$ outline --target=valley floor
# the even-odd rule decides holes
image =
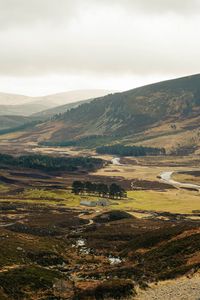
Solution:
[[[72,173],[60,172],[42,172],[37,170],[10,168],[0,168],[0,300],[23,300],[28,299],[47,300],[51,299],[56,300],[69,299],[73,300],[132,299],[142,300],[161,299],[165,300],[186,299],[197,300],[200,293],[198,284],[199,280],[198,274],[200,265],[200,195],[198,191],[179,188],[162,181],[159,175],[164,171],[174,171],[173,176],[199,184],[200,179],[199,166],[200,160],[199,156],[175,157],[122,158],[119,165],[108,163],[113,157],[103,156],[107,163],[99,170],[90,174],[83,172]],[[75,195],[71,193],[71,184],[75,180],[89,180],[93,182],[118,183],[128,191],[128,198],[120,200],[111,200],[111,205],[106,207],[88,207],[80,206],[80,199],[94,200],[99,198],[93,195]],[[76,150],[73,155],[81,155]]]

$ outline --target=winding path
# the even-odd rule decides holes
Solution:
[[[161,179],[165,182],[176,187],[182,188],[195,189],[199,191],[200,191],[200,185],[193,184],[189,183],[182,183],[174,180],[170,177],[176,172],[172,171],[165,171],[160,174]]]
[[[81,213],[77,216],[80,218],[84,220],[88,220],[89,222],[89,223],[82,225],[85,227],[92,225],[94,222],[92,219],[82,218],[82,217],[86,215],[85,213]]]

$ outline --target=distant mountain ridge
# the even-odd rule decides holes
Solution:
[[[21,105],[26,104],[33,101],[34,98],[28,96],[15,94],[12,94],[0,92],[0,105]]]
[[[111,92],[107,90],[77,90],[71,91],[50,95],[39,97],[32,97],[12,94],[0,93],[0,115],[18,115],[29,116],[35,113],[38,113],[44,110],[47,110],[55,107],[72,103],[79,101],[86,100],[103,96]]]
[[[61,114],[62,114],[70,110],[70,109],[75,108],[85,103],[89,103],[94,100],[93,97],[92,99],[84,100],[63,105],[54,107],[49,109],[43,110],[37,113],[32,114],[31,117],[41,119],[47,119],[54,116],[54,115]]]
[[[178,149],[191,148],[198,152],[200,144],[200,74],[180,78],[161,82],[134,89],[126,92],[111,94],[94,100],[89,103],[85,103],[60,115],[56,116],[53,120],[41,124],[33,130],[33,137],[30,132],[22,137],[29,139],[34,138],[35,141],[42,142],[48,142],[54,144],[61,144],[79,140],[83,143],[85,137],[88,145],[90,137],[93,141],[93,145],[99,145],[98,140],[103,144],[107,144],[119,142],[128,145],[136,144],[143,145],[168,148],[175,151]]]
[[[124,134],[131,134],[147,127],[165,119],[174,119],[188,117],[195,114],[198,115],[200,106],[200,75],[195,75],[193,76],[186,77],[179,79],[171,80],[134,89],[126,92],[109,95],[95,100],[88,104],[84,104],[73,110],[62,115],[57,119],[64,121],[65,124],[71,123],[72,125],[75,120],[76,129],[77,131],[77,120],[81,125],[80,130],[84,133],[87,128],[87,133],[104,134],[116,133],[117,135]]]

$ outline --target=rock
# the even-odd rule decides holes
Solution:
[[[19,251],[23,251],[23,249],[21,247],[17,247],[18,252]]]

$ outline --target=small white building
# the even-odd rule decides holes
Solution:
[[[96,205],[96,201],[85,200],[81,200],[80,205],[92,207],[95,207]]]
[[[105,207],[103,206],[108,206],[110,205],[110,201],[106,199],[100,199],[96,201],[85,200],[81,200],[80,205],[92,207],[99,206]]]

